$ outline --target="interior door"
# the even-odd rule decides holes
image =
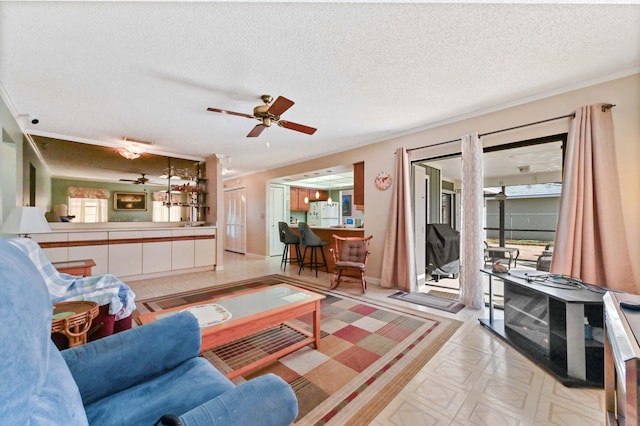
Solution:
[[[224,194],[225,218],[225,228],[224,249],[226,250],[244,254],[246,253],[246,188],[238,188],[234,189],[226,190]]]
[[[285,202],[285,191],[289,188],[279,185],[270,185],[269,190],[269,195],[270,207],[269,205],[270,218],[269,222],[270,250],[269,249],[270,256],[281,256],[283,252],[284,246],[280,241],[279,235],[278,222],[282,221],[286,222]]]
[[[414,217],[414,231],[415,251],[417,278],[418,286],[424,285],[426,281],[426,225],[428,221],[428,205],[427,189],[428,187],[428,179],[425,168],[420,165],[413,164],[412,167],[412,197]]]

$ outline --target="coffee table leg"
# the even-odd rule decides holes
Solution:
[[[321,329],[320,325],[321,321],[321,305],[320,301],[315,301],[315,308],[313,316],[313,330],[316,348],[316,349],[320,350]]]

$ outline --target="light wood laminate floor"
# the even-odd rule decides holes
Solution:
[[[387,298],[393,291],[368,282],[368,295],[392,303],[408,305],[416,309],[464,321],[464,325],[384,409],[372,424],[377,426],[456,425],[605,425],[604,390],[566,388],[547,373],[480,325],[476,319],[489,316],[487,312],[464,309],[455,315]],[[297,268],[288,266],[285,273],[280,267],[280,257],[260,258],[225,252],[224,269],[209,273],[189,274],[158,279],[151,286],[143,280],[128,282],[139,300],[276,273],[298,277]],[[307,269],[299,277],[328,287],[331,275],[320,272],[318,278]],[[341,284],[340,291],[361,294],[359,283]]]

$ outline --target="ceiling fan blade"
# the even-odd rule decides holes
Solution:
[[[294,102],[286,98],[279,96],[271,106],[269,107],[268,112],[273,115],[279,116],[287,110],[294,105]]]
[[[248,118],[255,118],[254,116],[247,114],[236,112],[230,111],[214,108],[209,107],[208,109],[207,107],[207,111],[216,112],[229,115],[234,115],[243,117]]]
[[[278,122],[279,126],[296,131],[304,133],[311,135],[315,133],[317,129],[311,127],[296,123],[282,120]]]
[[[128,182],[137,182],[137,180],[129,179],[119,179],[119,181]]]
[[[257,124],[247,135],[247,137],[256,137],[260,135],[264,130],[266,127],[262,124]]]

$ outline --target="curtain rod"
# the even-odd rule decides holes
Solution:
[[[569,114],[539,121],[525,124],[503,129],[481,134],[478,136],[482,137],[499,133],[512,130],[544,123],[561,119],[568,118],[575,118],[575,112],[570,114]],[[413,148],[407,149],[407,152],[447,144],[461,141],[461,137],[456,139],[447,141],[429,145]],[[610,109],[616,106],[615,104],[604,104],[602,107],[602,112],[605,112]]]

